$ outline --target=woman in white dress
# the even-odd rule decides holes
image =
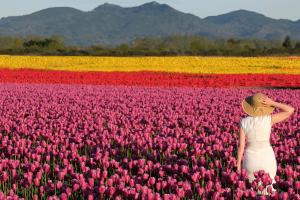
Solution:
[[[240,171],[242,167],[247,170],[249,179],[251,183],[255,178],[253,173],[259,170],[263,170],[268,173],[272,179],[272,183],[275,183],[275,179],[277,168],[277,164],[274,152],[270,142],[271,126],[276,123],[280,122],[290,117],[294,113],[294,108],[288,105],[282,103],[276,102],[269,98],[265,95],[261,93],[257,93],[247,97],[242,101],[242,108],[244,112],[248,114],[248,116],[241,119],[240,123],[238,156],[237,161],[237,170]],[[282,109],[282,112],[271,114],[276,107]],[[263,194],[267,194],[267,187],[260,193]],[[272,186],[272,191],[276,191]]]

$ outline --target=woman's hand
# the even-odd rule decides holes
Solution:
[[[271,98],[267,97],[262,97],[261,101],[264,107],[265,106],[269,106],[267,107],[274,106],[275,100],[274,102]]]

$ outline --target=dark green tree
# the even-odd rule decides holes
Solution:
[[[298,41],[295,45],[295,49],[300,50],[300,41]]]
[[[287,35],[284,40],[282,44],[282,46],[286,48],[287,49],[291,49],[292,47],[292,45],[291,40],[289,35]]]

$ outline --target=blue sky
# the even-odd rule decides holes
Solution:
[[[243,9],[254,11],[276,19],[287,19],[296,20],[300,19],[300,0],[156,0],[160,3],[165,3],[180,11],[193,14],[202,18],[208,16],[223,14],[234,10]],[[73,7],[84,11],[88,11],[106,2],[120,5],[123,7],[128,7],[137,6],[144,3],[152,1],[153,0],[81,0],[0,0],[0,17],[12,16],[28,14],[45,8],[63,6]]]

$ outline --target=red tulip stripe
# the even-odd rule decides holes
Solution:
[[[52,83],[75,84],[107,85],[117,85],[140,86],[178,87],[300,87],[300,75],[272,74],[196,74],[178,73],[156,72],[81,72],[59,71],[54,71],[32,70],[28,69],[16,70],[0,69],[0,82],[21,83]]]

